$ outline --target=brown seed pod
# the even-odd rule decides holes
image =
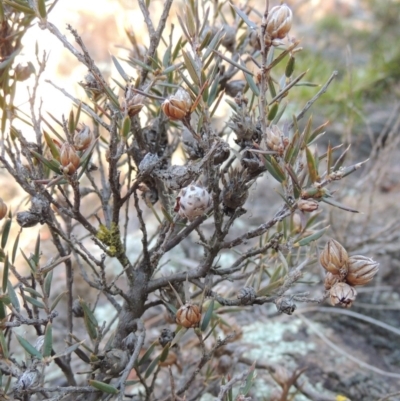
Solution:
[[[335,275],[329,272],[327,272],[324,282],[324,286],[326,290],[330,290],[335,284],[341,281],[341,277],[337,275]]]
[[[185,217],[190,221],[194,220],[197,217],[203,215],[207,208],[211,205],[212,201],[211,197],[207,190],[202,187],[198,185],[192,184],[187,187],[183,188],[180,192],[177,198],[177,202],[174,211],[178,210],[180,216]]]
[[[371,281],[374,276],[376,275],[379,270],[379,263],[378,263],[372,259],[362,255],[355,255],[349,257],[348,262],[348,272],[346,278],[346,282],[353,286],[360,285],[364,285]]]
[[[320,255],[320,262],[323,268],[328,271],[332,273],[340,276],[344,275],[347,271],[347,267],[348,255],[345,249],[340,243],[335,240],[331,239],[326,244],[323,250]]]
[[[299,199],[297,202],[298,209],[303,212],[311,212],[317,210],[319,206],[319,204],[316,200],[310,199],[305,200],[303,199]]]
[[[75,172],[78,168],[80,163],[80,159],[75,150],[73,146],[67,142],[65,142],[62,146],[60,152],[60,160],[61,164],[63,167],[63,172],[69,175],[71,175],[75,173]]]
[[[74,139],[74,145],[75,149],[79,151],[83,151],[87,149],[90,145],[91,144],[94,137],[89,127],[85,125],[83,125],[83,127],[80,131],[75,134]]]
[[[266,23],[266,34],[269,40],[282,39],[288,34],[291,28],[293,15],[291,10],[286,4],[282,4],[274,7],[269,11]]]
[[[169,97],[162,103],[161,107],[163,111],[166,116],[173,120],[181,120],[185,118],[189,113],[192,105],[192,101],[190,96],[188,92],[181,88],[179,88],[177,92],[173,95]]]
[[[357,294],[355,288],[343,282],[339,282],[334,285],[330,290],[330,301],[333,306],[339,305],[346,308],[350,308],[352,304],[356,298]]]
[[[189,304],[187,303],[179,308],[176,314],[176,323],[186,328],[197,327],[201,319],[201,314],[199,306],[194,304]]]

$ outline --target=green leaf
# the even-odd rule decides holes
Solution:
[[[46,275],[44,283],[44,292],[46,297],[48,298],[50,297],[52,280],[53,278],[53,270],[52,270]]]
[[[119,390],[115,387],[100,381],[94,380],[88,380],[89,385],[105,393],[112,394],[118,394],[119,392]]]
[[[159,359],[160,357],[160,362],[164,362],[167,358],[169,353],[170,347],[168,343],[163,349],[163,351],[161,353]]]
[[[257,24],[250,20],[246,14],[232,3],[230,3],[230,5],[235,11],[238,15],[249,27],[253,29],[257,29]]]
[[[150,357],[150,356],[154,350],[157,343],[156,341],[151,344],[151,345],[142,357],[138,362],[138,366],[139,366],[145,363]]]
[[[20,335],[16,334],[17,339],[23,348],[31,355],[38,358],[39,359],[43,359],[43,357],[41,353],[33,346],[26,340],[22,337]]]
[[[8,294],[11,301],[11,303],[15,309],[19,312],[20,312],[20,306],[18,298],[14,288],[9,279],[8,281],[8,287],[7,285],[8,290]]]
[[[45,309],[45,305],[41,302],[36,299],[29,296],[25,295],[25,299],[30,303],[35,306],[42,309]]]
[[[56,307],[59,302],[64,295],[67,294],[67,291],[60,293],[53,302],[50,308],[50,311],[53,311]]]
[[[272,121],[276,116],[279,109],[279,103],[277,102],[275,102],[270,109],[268,113],[267,119],[268,121]]]
[[[285,69],[285,74],[288,78],[293,74],[295,65],[295,57],[291,56],[290,57]]]
[[[207,311],[204,316],[203,320],[201,324],[201,331],[203,331],[204,332],[207,328],[211,320],[213,314],[214,308],[214,299],[212,299],[208,307]]]
[[[178,342],[184,335],[188,330],[187,328],[181,327],[176,333],[176,334],[172,342],[171,343],[170,347],[172,347],[176,344],[178,343]]]
[[[245,386],[240,390],[240,394],[246,396],[250,390],[251,387],[255,378],[255,366],[256,362],[254,362],[251,366],[249,370],[249,374],[247,376]]]
[[[48,160],[40,154],[30,149],[30,151],[34,157],[44,164],[47,167],[54,172],[58,174],[60,174],[60,163],[54,160]]]
[[[319,181],[319,177],[317,169],[316,162],[309,148],[306,145],[306,152],[307,164],[310,178],[313,184],[314,183]]]
[[[332,198],[322,197],[321,200],[322,201],[330,205],[341,209],[350,212],[355,213],[359,213],[359,211],[357,210],[342,204],[339,202],[338,202]]]
[[[43,129],[43,133],[45,140],[45,141],[54,159],[58,161],[60,160],[60,154],[58,148],[55,144],[53,140],[48,133],[44,130]]]
[[[8,255],[6,255],[4,262],[3,270],[2,285],[2,292],[5,293],[6,293],[8,284],[9,264]]]
[[[46,327],[45,334],[44,342],[43,347],[43,357],[49,357],[51,356],[53,343],[52,336],[52,324],[49,322]]]
[[[45,4],[45,0],[38,0],[37,7],[38,5],[38,8],[39,16],[44,19],[47,17],[47,13]]]
[[[145,373],[145,379],[147,379],[152,373],[156,367],[157,367],[160,360],[160,356],[157,356],[150,364],[147,369]]]
[[[98,334],[97,327],[98,329],[98,323],[94,315],[84,300],[80,299],[79,300],[80,304],[83,309],[84,313],[84,320],[87,331],[91,339],[93,339],[93,340],[97,338]]]
[[[38,297],[43,298],[42,294],[41,294],[37,291],[31,288],[27,287],[22,287],[23,291],[26,292],[27,292],[36,297]]]
[[[52,359],[54,359],[62,357],[70,354],[73,352],[74,352],[79,356],[77,352],[76,352],[81,345],[82,345],[84,341],[81,341],[70,346],[60,353],[52,356]],[[83,353],[83,351],[81,351],[83,354],[84,355],[82,361],[83,359],[86,363],[90,363],[90,359],[88,358],[86,354]]]
[[[308,245],[312,242],[317,240],[323,236],[329,227],[329,226],[317,231],[311,235],[308,236],[300,240],[293,245],[293,247],[300,247]]]
[[[129,116],[128,115],[124,118],[121,130],[121,135],[123,138],[127,138],[131,130],[131,120]]]
[[[5,338],[4,334],[2,329],[0,329],[0,346],[2,351],[3,357],[3,358],[7,360],[9,356],[8,348],[6,339]]]
[[[12,220],[9,218],[8,217],[3,226],[3,228],[1,242],[1,248],[4,249],[7,243],[10,231]]]
[[[182,53],[184,60],[184,62],[188,72],[194,83],[198,86],[200,86],[200,81],[199,76],[197,70],[196,64],[191,55],[187,52],[183,50],[182,49]]]
[[[258,97],[260,96],[260,92],[258,87],[250,74],[244,72],[244,75],[247,83],[254,94],[254,95]],[[240,60],[243,67],[245,67],[243,62],[244,61]]]
[[[111,57],[114,64],[117,70],[123,79],[127,82],[129,82],[129,77],[125,72],[121,65],[116,58],[112,55]]]
[[[23,257],[28,264],[33,273],[36,273],[36,266],[33,260],[27,257],[21,248],[20,251]]]

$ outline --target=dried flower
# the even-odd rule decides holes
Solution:
[[[163,111],[166,116],[173,120],[181,120],[185,118],[188,114],[192,105],[192,101],[190,95],[185,89],[179,88],[177,92],[173,95],[169,97],[163,102],[161,106]]]
[[[0,198],[0,220],[2,220],[7,214],[8,208],[6,204],[4,202],[2,198]]]
[[[337,275],[330,273],[332,272],[327,272],[327,273],[324,280],[324,286],[326,290],[330,290],[335,284],[341,281],[341,277]]]
[[[292,19],[293,15],[291,10],[286,4],[282,4],[274,7],[269,11],[266,23],[266,35],[268,40],[272,41],[276,39],[283,39],[287,35],[291,28],[292,24]]]
[[[256,296],[256,292],[254,288],[252,287],[244,287],[238,292],[237,297],[242,305],[246,305],[250,304],[255,300]]]
[[[90,145],[92,142],[94,137],[89,127],[83,124],[83,128],[75,134],[74,139],[74,145],[75,149],[79,151],[83,151],[87,149]]]
[[[284,150],[286,146],[286,141],[284,141],[284,137],[283,133],[278,126],[274,125],[273,125],[269,128],[267,128],[266,135],[266,144],[269,149],[276,152],[280,155],[282,155]]]
[[[379,270],[379,263],[368,257],[361,255],[355,255],[349,257],[348,262],[348,272],[346,278],[346,282],[352,285],[364,285],[371,281],[374,276],[376,275]]]
[[[222,193],[222,197],[224,206],[224,212],[229,215],[230,215],[238,208],[243,206],[246,201],[248,197],[247,178],[247,171],[242,169],[231,169],[228,174],[228,181],[226,180],[224,175],[221,176],[223,185],[224,183],[224,188]]]
[[[320,262],[324,269],[325,269],[333,274],[340,275],[344,275],[347,271],[347,267],[348,255],[345,249],[340,243],[335,240],[331,239],[326,244],[320,256]]]
[[[126,88],[125,93],[125,98],[122,103],[122,109],[126,111],[129,116],[132,117],[136,115],[141,111],[144,106],[145,96],[141,94],[134,91],[134,87],[132,85],[128,85]]]
[[[319,206],[319,204],[316,200],[312,199],[305,200],[303,199],[299,199],[297,203],[298,209],[303,212],[311,212],[317,210]]]
[[[158,340],[161,346],[164,347],[169,343],[172,342],[175,336],[175,332],[174,332],[167,328],[164,328],[161,332],[161,334]]]
[[[175,210],[179,212],[180,216],[187,218],[190,221],[194,220],[197,217],[203,215],[206,209],[211,206],[212,200],[210,195],[207,190],[200,186],[192,184],[187,187],[183,188],[180,192],[177,199],[177,206]]]
[[[187,303],[179,308],[176,314],[176,323],[186,328],[197,327],[201,319],[201,314],[200,309],[198,305],[190,304]]]
[[[84,316],[84,312],[83,308],[79,299],[75,299],[72,305],[72,312],[75,318],[83,318]]]
[[[296,309],[296,304],[291,300],[293,299],[288,299],[284,297],[280,297],[276,299],[275,304],[277,309],[279,313],[283,313],[288,315],[292,315]]]
[[[334,285],[330,290],[330,301],[333,306],[339,305],[346,308],[350,308],[352,304],[356,298],[357,294],[355,288],[343,282],[339,282]]]
[[[69,175],[73,175],[78,168],[80,163],[80,159],[75,150],[74,147],[67,142],[66,142],[62,145],[60,153],[60,160],[61,164],[63,167],[63,172]]]

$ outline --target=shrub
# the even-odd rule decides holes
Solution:
[[[291,92],[301,85],[305,72],[295,75],[295,60],[301,50],[298,41],[290,35],[293,15],[287,4],[261,10],[229,4],[186,2],[178,18],[182,36],[176,41],[172,27],[167,29],[172,0],[165,0],[160,20],[154,25],[146,2],[138,0],[150,37],[149,47],[141,52],[133,32],[128,33],[133,48],[127,61],[111,58],[121,78],[107,81],[86,48],[78,32],[68,25],[78,49],[46,18],[56,2],[12,0],[1,3],[1,65],[2,139],[1,164],[30,197],[30,207],[13,214],[2,200],[0,214],[4,221],[1,243],[2,289],[0,301],[2,398],[60,400],[71,395],[80,399],[178,399],[185,394],[193,400],[217,381],[216,400],[231,399],[234,387],[239,401],[247,399],[256,364],[232,377],[211,371],[210,360],[224,358],[224,347],[237,338],[218,313],[221,308],[242,308],[274,303],[280,313],[293,314],[297,302],[321,302],[330,297],[332,304],[350,307],[356,296],[355,285],[365,285],[379,270],[376,261],[361,255],[349,257],[344,247],[332,238],[319,255],[317,243],[328,230],[317,211],[323,206],[357,212],[335,200],[329,189],[330,184],[356,171],[363,163],[343,167],[346,151],[329,145],[322,153],[316,145],[327,124],[314,128],[310,117],[302,128],[298,123],[335,78],[335,72],[305,106],[290,118],[286,109]],[[81,83],[88,96],[81,100],[60,88],[74,105],[67,118],[44,117],[35,95],[48,58],[37,49],[37,61],[24,66],[15,62],[23,38],[34,22],[56,38],[89,70]],[[253,187],[268,177],[278,183],[281,201],[267,206],[270,211],[258,217],[263,222],[252,229],[246,223],[246,202]],[[31,255],[18,247],[21,230],[11,242],[10,229],[16,222],[24,232],[41,223],[48,227],[56,252],[47,260],[39,236]],[[296,290],[299,280],[318,260],[326,271],[325,288],[317,298]],[[16,87],[33,73],[36,81],[30,92],[30,122],[13,102]],[[184,242],[198,249],[195,265],[179,270],[167,260]],[[282,388],[279,398],[285,399],[301,372],[286,376],[278,368],[264,364]],[[159,340],[152,343],[146,336],[145,320],[162,312],[166,313]],[[192,355],[179,354],[179,343],[188,331],[197,338]],[[98,320],[98,303],[106,303],[115,309],[115,316]],[[65,292],[54,290],[61,265],[65,265]],[[65,377],[61,384],[52,379],[48,368],[55,363]],[[18,118],[35,132],[34,140],[13,124]],[[220,125],[216,117],[226,104],[230,107],[227,123]],[[172,155],[178,152],[186,157],[183,165],[172,165]],[[129,232],[135,223],[142,234],[140,244]],[[16,262],[19,253],[29,269],[27,276]],[[218,262],[228,254],[236,260],[222,264]],[[75,289],[78,280],[84,280],[83,288]],[[224,283],[238,292],[234,296]]]

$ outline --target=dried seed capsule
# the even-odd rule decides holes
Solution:
[[[352,304],[356,298],[357,294],[355,288],[345,283],[339,282],[334,285],[330,290],[330,301],[333,306],[339,305],[346,308],[350,308]]]
[[[231,169],[228,174],[228,180],[225,179],[225,176],[222,176],[222,183],[224,184],[224,188],[222,193],[222,197],[224,208],[224,212],[228,215],[232,215],[235,210],[243,206],[247,199],[249,194],[247,186],[248,178],[247,171],[242,169]]]
[[[190,96],[188,92],[181,88],[179,88],[177,92],[173,95],[169,97],[162,103],[161,107],[163,111],[166,116],[173,120],[181,120],[185,118],[188,114],[192,105],[192,101]]]
[[[341,281],[341,277],[337,275],[330,273],[332,272],[327,272],[324,282],[324,286],[326,290],[330,290],[335,284]]]
[[[283,39],[287,35],[291,28],[292,24],[292,19],[293,15],[291,10],[286,4],[282,4],[274,7],[269,11],[266,23],[266,34],[270,41],[277,39]]]
[[[69,175],[73,175],[78,168],[80,163],[80,159],[75,150],[74,147],[67,142],[66,142],[62,145],[60,153],[60,160],[61,164],[63,167],[63,172]]]
[[[308,200],[300,199],[299,199],[297,203],[298,209],[303,212],[311,212],[317,210],[319,206],[319,204],[316,200],[312,199],[306,199]]]
[[[75,134],[74,139],[74,145],[75,149],[79,151],[83,151],[87,149],[90,145],[91,144],[94,137],[89,127],[85,125],[83,125],[83,127],[80,131]]]
[[[348,272],[346,278],[346,282],[352,285],[364,285],[371,281],[374,276],[376,275],[379,270],[379,263],[378,263],[372,259],[362,255],[355,255],[349,257],[348,262]]]
[[[79,299],[75,299],[72,306],[72,312],[74,316],[74,317],[79,318],[83,318],[84,316],[84,311],[82,307],[81,303]]]
[[[185,304],[179,308],[176,314],[176,323],[186,328],[197,327],[201,319],[201,315],[199,305]]]
[[[284,140],[285,138],[283,133],[278,126],[272,124],[271,128],[267,128],[266,137],[266,144],[268,148],[269,149],[276,152],[280,155],[282,155],[284,151],[286,145]]]
[[[246,305],[250,304],[255,300],[256,296],[256,292],[254,288],[252,287],[244,287],[238,292],[237,297],[242,305]]]
[[[333,274],[340,275],[344,275],[347,271],[347,267],[348,255],[345,249],[340,243],[335,240],[331,239],[326,244],[320,256],[320,262],[324,269],[325,269]]]
[[[6,204],[4,202],[2,198],[0,198],[0,220],[2,220],[7,214],[8,208]]]
[[[182,189],[179,194],[177,200],[177,210],[182,217],[186,217],[190,221],[194,220],[197,217],[203,215],[206,209],[211,206],[212,200],[210,195],[207,190],[197,185],[193,184],[187,187]]]

